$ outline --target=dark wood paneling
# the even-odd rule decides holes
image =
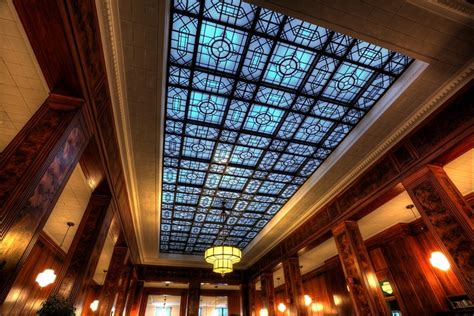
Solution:
[[[429,258],[432,251],[440,251],[436,241],[420,219],[410,224],[397,224],[369,239],[366,243],[375,270],[378,276],[386,275],[393,287],[395,296],[400,305],[402,313],[408,315],[430,315],[450,311],[446,296],[464,294],[462,287],[452,270],[440,271],[432,267],[429,263]]]
[[[142,298],[147,295],[144,295],[144,281],[142,280],[138,280],[137,282],[136,291],[130,314],[130,316],[139,316],[140,312],[140,308],[142,300]]]
[[[376,276],[358,227],[356,222],[350,221],[344,221],[332,228],[339,256],[355,311],[357,315],[388,315],[389,313],[381,290],[377,282]]]
[[[58,280],[57,293],[68,298],[76,307],[79,314],[81,310],[86,296],[86,291],[92,283],[97,264],[113,218],[113,212],[110,206],[111,196],[107,189],[100,186],[92,193],[82,219],[68,253],[65,265]],[[106,182],[102,184],[106,187]]]
[[[123,269],[122,272],[118,286],[118,290],[116,302],[115,307],[115,313],[118,315],[122,315],[125,308],[126,300],[128,293],[129,288],[130,286],[130,282],[133,271],[132,272],[132,267],[129,262]]]
[[[41,303],[49,297],[54,285],[50,285],[42,288],[35,282],[37,275],[47,269],[53,269],[57,275],[61,268],[65,256],[64,252],[57,247],[46,235],[41,234],[39,238],[26,261],[16,277],[11,290],[8,294],[3,304],[0,308],[0,315],[36,315],[36,311],[41,307]]]
[[[302,276],[303,280],[304,293],[311,297],[315,305],[315,309],[322,308],[322,310],[317,312],[313,310],[313,314],[321,314],[325,313],[329,314],[346,315],[353,315],[354,311],[353,312],[352,304],[343,274],[343,271],[338,257],[336,256],[326,261],[324,265]]]
[[[307,309],[304,303],[304,292],[298,257],[294,256],[286,259],[282,262],[284,272],[285,280],[285,284],[286,296],[288,299],[290,314],[294,314],[303,316],[307,314]]]
[[[269,316],[276,316],[275,296],[275,292],[273,278],[273,272],[264,272],[260,277],[261,288],[262,308],[266,308]]]
[[[77,311],[76,309],[76,315],[87,316],[93,316],[97,315],[97,311],[95,312],[90,309],[90,307],[91,303],[95,300],[99,300],[100,293],[102,286],[95,284],[95,282],[91,282],[87,288],[83,306],[81,306],[82,312]]]
[[[189,283],[187,298],[187,316],[197,316],[199,315],[200,295],[201,295],[200,282],[194,280]]]
[[[66,20],[62,18],[63,14],[60,7],[56,5],[51,5],[52,1],[31,1],[15,0],[14,4],[32,47],[50,91],[58,92],[79,97],[83,96],[80,84],[78,84],[78,75],[73,56],[75,51],[70,49],[69,35],[70,30],[64,23]]]
[[[92,175],[87,181],[96,185],[106,178],[111,186],[114,208],[121,227],[124,231],[134,264],[139,261],[138,246],[132,220],[127,192],[124,186],[124,177],[115,128],[111,101],[96,9],[95,0],[77,1],[55,1],[43,0],[33,1],[15,0],[14,3],[44,75],[51,90],[59,94],[68,94],[80,97],[84,99],[82,110],[87,129],[94,139],[96,145],[94,150],[83,157],[81,164],[84,168],[86,176]]]
[[[110,315],[110,313],[115,304],[123,271],[126,266],[127,262],[129,258],[129,252],[127,247],[122,244],[123,236],[122,238],[122,234],[117,241],[115,246],[103,286],[100,294],[99,315]]]
[[[2,155],[0,165],[0,182],[3,186],[0,191],[6,190],[7,194],[3,196],[2,204],[0,210],[0,303],[5,298],[15,277],[34,245],[46,221],[77,163],[82,152],[86,146],[89,137],[85,128],[81,112],[76,108],[78,100],[53,96],[47,99],[39,111],[38,116],[34,116],[8,146],[6,151]],[[69,110],[58,110],[52,109],[51,105],[62,102],[67,105],[70,100]],[[43,141],[43,132],[47,135],[48,139]],[[38,149],[34,144],[39,141]]]
[[[441,167],[433,166],[428,165],[404,180],[403,183],[417,208],[424,222],[439,244],[442,251],[451,263],[452,268],[470,299],[474,301],[474,220],[474,213],[463,197],[449,179],[444,171]]]
[[[195,280],[204,283],[225,283],[235,285],[240,285],[245,279],[245,272],[240,270],[235,270],[231,273],[227,273],[224,277],[212,271],[211,267],[207,268],[196,268],[176,267],[152,265],[139,265],[137,268],[139,278],[148,281],[170,281],[180,283],[187,283],[191,280]]]

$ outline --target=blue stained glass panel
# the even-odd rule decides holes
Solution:
[[[252,105],[246,121],[244,125],[244,129],[262,133],[267,134],[273,134],[284,113],[283,111],[272,107],[268,107],[260,105]]]
[[[201,255],[208,247],[224,243],[245,248],[262,229],[313,174],[410,65],[414,59],[407,56],[320,26],[239,0],[171,0],[165,107],[161,197],[160,252]],[[223,200],[229,210],[227,219],[223,222],[221,217]],[[224,229],[225,238],[217,238]]]
[[[198,52],[196,62],[199,66],[228,73],[235,73],[243,53],[244,45],[248,35],[242,31],[225,26],[220,25],[212,22],[204,21],[201,27],[201,33],[199,39]]]
[[[279,85],[290,88],[297,89],[301,83],[312,62],[316,55],[308,50],[281,43],[278,43],[270,59],[270,61],[263,80],[271,84]]]

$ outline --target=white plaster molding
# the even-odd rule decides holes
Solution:
[[[464,24],[474,29],[473,19],[474,21],[474,5],[465,0],[408,0],[408,2],[419,7],[423,9],[444,17],[456,22]]]
[[[117,135],[122,166],[124,171],[125,183],[131,208],[133,222],[136,234],[140,257],[142,261],[144,252],[140,227],[141,219],[140,207],[137,186],[131,131],[127,102],[127,95],[125,71],[122,47],[118,2],[110,0],[98,0],[96,3],[100,28],[105,61],[115,123],[115,130]]]

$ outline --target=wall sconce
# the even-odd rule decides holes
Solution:
[[[337,306],[339,306],[342,302],[341,296],[337,295],[333,295],[334,304]]]
[[[439,251],[436,251],[431,253],[431,258],[430,256],[429,260],[432,266],[443,271],[446,271],[450,269],[450,264],[446,257],[443,253]]]
[[[322,304],[320,303],[313,303],[311,306],[312,311],[317,312],[319,312],[323,310],[324,308]]]
[[[97,311],[99,302],[99,300],[95,300],[90,304],[90,308],[93,312]]]
[[[277,308],[280,312],[284,313],[286,310],[286,305],[284,303],[280,303]]]
[[[383,293],[388,295],[392,295],[394,291],[389,281],[384,281],[380,284]]]
[[[45,269],[43,272],[39,273],[35,280],[38,284],[40,287],[44,287],[50,284],[54,283],[55,279],[56,279],[56,275],[53,269]]]
[[[268,316],[268,310],[266,308],[262,308],[261,310],[260,308],[259,315],[260,316]]]
[[[310,306],[310,305],[312,302],[312,298],[308,295],[304,295],[304,302],[306,306]]]
[[[44,271],[38,274],[35,280],[38,284],[40,287],[44,287],[48,285],[53,283],[56,279],[56,275],[54,270],[52,269],[45,269]],[[59,248],[61,248],[70,229],[72,227],[75,225],[73,222],[67,222],[68,227],[62,240],[59,246]]]

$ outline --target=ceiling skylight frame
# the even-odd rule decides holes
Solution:
[[[172,203],[167,203],[167,193],[171,187],[166,178],[170,169],[170,161],[166,155],[168,142],[164,141],[162,200],[160,236],[160,251],[167,253],[192,254],[202,254],[205,249],[212,245],[217,236],[221,223],[219,223],[219,212],[220,198],[213,200],[213,207],[201,207],[208,210],[198,213],[199,205],[187,205],[195,208],[194,213],[181,211],[187,207],[185,203],[175,203],[179,185],[187,190],[178,196],[194,198],[197,204],[203,199],[204,184],[216,174],[219,168],[218,164],[211,162],[209,158],[216,157],[218,145],[231,146],[227,166],[241,168],[246,172],[250,172],[246,181],[237,175],[222,175],[219,182],[218,188],[223,180],[235,180],[232,185],[224,185],[224,190],[215,190],[214,198],[219,191],[240,196],[230,206],[234,207],[243,198],[250,197],[253,203],[255,198],[262,200],[269,198],[276,198],[280,205],[269,213],[245,210],[247,216],[246,224],[239,224],[239,221],[244,221],[243,212],[234,213],[228,218],[232,227],[227,243],[244,249],[248,244],[273,217],[278,211],[317,169],[337,146],[342,142],[352,129],[384,94],[409,66],[414,61],[409,58],[398,53],[389,51],[389,56],[380,68],[350,59],[349,56],[356,45],[369,44],[327,29],[326,40],[309,47],[304,45],[304,39],[300,39],[300,43],[291,42],[287,37],[281,38],[283,33],[288,32],[287,26],[291,24],[298,24],[304,29],[314,25],[267,10],[254,6],[253,15],[258,18],[263,13],[267,15],[272,14],[282,18],[277,27],[273,26],[271,35],[262,33],[256,29],[263,27],[257,18],[247,21],[248,28],[223,21],[217,21],[205,16],[204,4],[198,6],[198,11],[193,7],[190,12],[177,8],[175,4],[186,3],[191,6],[193,1],[172,1],[170,9],[170,28],[167,75],[165,138],[174,135],[179,142],[179,151],[176,157],[179,165],[175,167],[176,171],[176,184],[180,178],[181,183],[175,185],[175,192]],[[296,148],[311,145],[318,148],[324,154],[315,169],[303,177],[295,176],[301,174],[310,158],[305,158],[298,168],[292,172],[287,172],[281,167],[275,170],[271,169],[265,177],[266,181],[270,180],[276,172],[281,178],[294,177],[276,194],[257,193],[265,184],[264,180],[259,184],[256,190],[257,194],[242,194],[241,183],[245,182],[243,189],[247,188],[253,179],[262,172],[253,167],[238,165],[232,158],[235,152],[246,146],[236,145],[228,135],[234,133],[238,134],[233,138],[238,139],[244,134],[250,137],[269,137],[270,140],[254,165],[260,166],[270,146],[275,147],[281,147],[278,151],[278,160],[273,164],[277,165],[284,155],[289,155],[288,148],[292,146]],[[202,62],[197,60],[198,56],[203,50],[200,44],[200,34],[203,26],[221,27],[226,31],[235,29],[242,38],[246,34],[243,52],[239,57],[239,63],[233,67],[231,73],[222,72],[217,69],[212,70],[201,66]],[[174,67],[184,68],[182,64],[172,62],[170,57],[173,48],[173,26],[173,21],[175,14],[196,19],[196,35],[192,53],[191,63],[185,66],[184,75],[188,72],[189,79],[186,86],[182,86],[182,78],[175,83],[170,80]],[[290,78],[286,83],[281,79],[279,85],[263,81],[269,67],[278,68],[272,60],[278,47],[285,47],[303,56],[308,52],[313,55],[302,78],[300,75],[297,90],[289,88],[293,85]],[[324,94],[341,67],[348,67],[352,65],[373,71],[368,79],[350,103],[341,102],[327,97]],[[247,60],[249,46],[256,36],[263,40],[273,42],[257,81],[240,76]],[[356,119],[356,123],[343,122],[345,117],[354,110],[360,110],[356,105],[358,100],[363,96],[367,89],[379,75],[385,75],[392,76],[393,80],[369,107]],[[327,76],[324,82],[324,86],[318,87],[319,91],[315,96],[308,93],[307,83],[308,79],[314,76],[313,71],[324,58],[331,58],[337,61],[335,68]],[[318,145],[300,137],[294,137],[309,118],[332,123],[330,127],[319,141]],[[187,92],[183,114],[181,132],[176,133],[172,125],[172,121],[168,116],[168,109],[175,105],[182,108],[182,104],[173,104],[174,100],[170,96],[171,89],[180,89]],[[185,127],[189,124],[201,125],[201,129],[194,128],[193,133],[203,133],[205,128],[209,128],[206,137],[216,137],[211,151],[206,151],[202,148],[209,144],[209,140],[200,140],[196,145],[195,157],[183,157],[183,151],[185,142],[188,146],[191,139],[200,139],[195,136],[186,135]],[[192,97],[204,94],[211,96],[214,105],[219,105],[219,102],[226,101],[227,105],[220,114],[221,118],[218,122],[211,121],[217,119],[206,116],[206,111],[217,110],[208,107],[198,108]],[[272,126],[263,130],[256,126],[256,117],[253,125],[247,122],[258,105],[260,113],[268,113],[263,111],[273,110],[272,115],[280,115],[279,121]],[[328,101],[337,106],[344,106],[345,112],[338,118],[318,117],[315,113],[311,113],[319,101]],[[231,106],[234,101],[248,104],[242,122],[233,129],[225,125],[227,117],[232,110]],[[280,93],[281,100],[289,94],[295,94],[291,103],[286,109],[278,106],[273,100],[262,101],[261,87],[271,89],[277,89]],[[284,124],[291,113],[303,116],[301,121],[288,139],[279,139],[278,134]],[[218,76],[222,77],[216,84],[223,88],[218,91],[211,86],[206,90],[193,85],[194,78],[202,77],[207,73],[207,79]],[[334,147],[325,146],[326,141],[342,123],[350,128]],[[351,40],[343,56],[339,56],[331,45],[334,39],[341,36]],[[393,56],[401,56],[408,61],[398,73],[392,73],[384,68],[391,63]],[[181,164],[184,160],[194,161],[199,169],[194,172],[187,171]],[[290,195],[283,199],[277,197],[292,185],[291,181],[297,181],[297,186]],[[313,101],[312,105],[306,110],[303,105],[296,109],[300,96]],[[256,85],[249,98],[244,96],[248,94],[243,88],[248,88],[249,84]],[[230,40],[226,41],[228,35],[222,35],[222,45],[228,45]],[[205,171],[201,170],[199,163],[208,163]],[[190,179],[200,181],[193,184],[186,176],[190,174],[194,174]],[[275,202],[269,202],[265,211],[268,212]],[[189,44],[189,40],[174,44],[183,46]],[[283,147],[279,146],[275,141],[288,142]],[[232,236],[239,231],[243,232],[243,236]],[[242,5],[238,8],[244,12],[248,17],[248,11],[243,10]],[[239,1],[227,1],[231,6]],[[312,41],[305,41],[310,45],[315,39],[313,33]],[[294,62],[290,59],[285,60],[290,65]],[[294,155],[298,160],[305,156]],[[273,181],[277,186],[284,182]],[[216,54],[226,54],[217,49]],[[264,114],[261,120],[269,119]],[[239,215],[239,218],[233,219],[233,215]],[[247,162],[253,164],[249,156]],[[204,233],[202,228],[207,229],[208,233]],[[316,153],[309,155],[314,159]],[[200,191],[198,195],[191,191]],[[212,2],[206,0],[206,5]],[[236,186],[237,190],[229,188]],[[200,230],[194,230],[198,225]],[[332,52],[327,51],[331,46]],[[233,200],[227,196],[226,200]],[[282,61],[286,56],[281,56]],[[213,43],[211,38],[209,43]]]

